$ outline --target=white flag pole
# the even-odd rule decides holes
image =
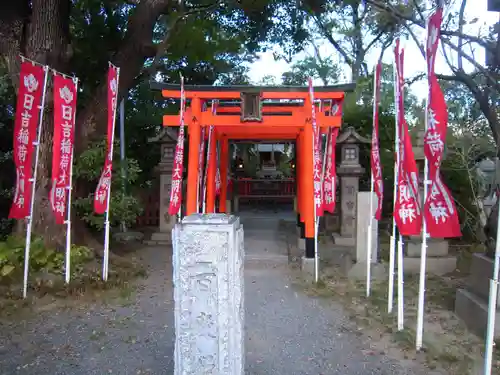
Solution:
[[[109,272],[109,247],[110,225],[109,216],[110,208],[111,186],[111,181],[110,181],[106,199],[107,201],[106,205],[105,220],[105,235],[104,248],[103,273],[102,277],[104,281],[107,281]],[[112,164],[113,156],[115,129],[116,114],[117,100],[113,104],[113,113],[111,139],[110,145],[109,156],[111,159],[110,161]],[[120,68],[116,66],[117,72],[117,96],[118,94],[120,72]]]
[[[398,287],[398,312],[397,319],[398,331],[404,330],[404,274],[403,270],[404,266],[404,243],[403,236],[399,234],[397,246],[397,263],[398,271],[397,275]],[[399,146],[401,147],[404,145],[405,139],[404,140],[405,133],[400,133],[398,139],[399,137]],[[401,91],[398,92],[399,97],[400,97],[404,105],[404,88],[401,84]],[[399,70],[397,74],[398,83],[399,85]],[[398,162],[403,164],[403,160],[400,158]],[[399,124],[398,128],[404,124]],[[400,51],[404,49],[401,47]],[[399,59],[399,55],[397,58]]]
[[[371,282],[371,269],[372,247],[372,226],[374,218],[373,209],[373,199],[374,187],[373,170],[371,173],[371,186],[370,190],[369,213],[369,221],[367,238],[366,261],[367,262],[366,269],[366,296],[368,297],[370,296]]]
[[[427,238],[428,236],[425,216],[423,213],[423,207],[427,199],[428,194],[429,176],[429,169],[427,156],[424,160],[424,185],[423,204],[421,208],[422,216],[422,239],[421,246],[420,265],[419,286],[418,303],[416,337],[416,349],[417,351],[421,350],[423,342],[423,323],[425,299],[426,268]],[[429,116],[428,117],[429,106],[430,84],[429,86],[425,109],[425,126],[424,130],[427,132]],[[426,30],[426,35],[428,35],[428,24]],[[429,79],[429,72],[427,72],[427,79]]]
[[[33,175],[32,180],[32,187],[30,207],[30,214],[27,221],[25,245],[24,267],[23,290],[23,298],[27,298],[27,291],[29,270],[31,241],[33,218],[34,207],[36,187],[37,173],[39,158],[39,153],[42,128],[43,124],[44,110],[49,69],[48,65],[43,67],[45,73],[43,91],[39,111],[40,109],[39,122],[37,132],[37,140],[32,144],[36,147],[35,154],[35,158]],[[25,60],[23,56],[21,60]]]
[[[366,296],[369,297],[370,296],[371,282],[371,269],[372,247],[372,239],[373,211],[373,201],[374,185],[373,170],[370,171],[371,178],[370,189],[369,212],[369,221],[367,237],[367,247],[366,252],[367,256],[366,275]],[[378,103],[377,90],[377,64],[374,69],[374,74],[373,105],[373,121],[375,118],[375,114],[377,110]],[[375,124],[373,124],[372,129],[372,141],[373,139],[373,132]],[[373,152],[373,144],[370,151]],[[371,153],[370,155],[370,161],[371,159]]]
[[[390,239],[389,268],[388,302],[388,313],[392,313],[393,308],[394,290],[395,263],[396,245],[397,240],[396,233],[396,226],[395,217],[393,213],[392,228],[392,233]],[[395,153],[394,176],[393,203],[394,208],[396,205],[398,186],[399,170],[399,150],[400,144],[399,135],[398,112],[398,108],[397,95],[394,95],[395,101],[395,111],[396,115],[395,128]],[[396,66],[394,63],[393,69],[395,88],[394,86],[395,93],[397,89],[397,78]]]
[[[65,222],[67,229],[66,238],[65,261],[65,283],[68,284],[70,280],[70,266],[71,244],[71,214],[72,192],[73,169],[74,151],[74,136],[73,139],[73,144],[71,156],[70,161],[69,182],[67,188],[68,195],[67,200],[67,218]],[[73,81],[75,85],[75,94],[78,95],[78,79],[75,77],[73,77]],[[75,134],[76,116],[76,105],[75,108],[75,112],[73,116],[73,134]]]
[[[397,317],[398,331],[404,330],[404,274],[403,270],[404,264],[404,243],[402,235],[400,233],[398,240],[397,252],[398,272],[398,315]]]

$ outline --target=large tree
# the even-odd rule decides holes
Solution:
[[[191,49],[204,45],[207,53],[217,51],[221,59],[230,59],[218,47],[223,40],[244,51],[255,51],[268,34],[286,44],[293,44],[293,40],[300,42],[302,22],[293,14],[293,9],[283,14],[282,9],[290,3],[286,1],[240,1],[194,0],[189,2],[166,0],[17,0],[13,2],[2,2],[0,6],[0,53],[6,65],[12,83],[17,86],[19,71],[19,53],[66,74],[76,74],[82,80],[76,124],[76,157],[94,141],[102,137],[106,128],[106,73],[108,60],[121,68],[119,100],[141,81],[149,79],[166,66],[178,66],[189,71],[192,76],[203,74],[210,83],[215,79],[206,66],[198,64],[188,64],[186,57]],[[48,201],[50,185],[50,172],[52,137],[51,95],[48,96],[40,149],[40,160],[36,195],[37,207],[34,218],[34,231],[52,245],[62,244],[63,228],[55,225]],[[282,22],[282,29],[287,26],[290,32],[269,34],[276,15]],[[75,235],[86,234],[84,226],[79,220],[75,220]],[[74,189],[77,195],[89,193],[77,185]],[[202,32],[192,33],[193,24],[197,24]]]

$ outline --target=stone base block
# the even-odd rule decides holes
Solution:
[[[302,257],[301,260],[301,268],[302,274],[304,278],[307,282],[314,282],[315,280],[315,259],[313,258],[308,258]]]
[[[453,272],[456,268],[456,257],[437,257],[433,258],[429,257],[426,264],[426,272],[433,274],[438,276],[447,274]],[[420,274],[420,258],[405,257],[403,262],[405,274]]]
[[[494,260],[483,254],[473,254],[472,259],[470,273],[467,280],[466,289],[473,294],[487,301],[489,298],[490,280],[493,276]],[[500,308],[500,300],[497,296],[497,308]],[[499,297],[500,295],[500,289],[499,291]]]
[[[448,256],[448,241],[439,239],[427,239],[427,257],[444,257]],[[407,242],[407,257],[420,257],[421,251],[421,238],[415,240],[411,239]]]
[[[348,270],[347,275],[350,278],[354,280],[366,280],[367,267],[366,262],[357,262]],[[384,280],[388,277],[388,273],[387,266],[381,263],[376,263],[371,265],[371,280]]]
[[[113,238],[116,242],[123,243],[127,243],[139,241],[139,242],[143,240],[144,236],[144,234],[140,232],[126,231],[128,232],[118,232],[113,234]]]
[[[305,251],[305,247],[306,247],[305,243],[305,239],[299,237],[297,240],[297,246],[298,250],[303,251]]]
[[[455,306],[455,312],[459,318],[461,318],[469,329],[481,337],[485,337],[487,327],[488,303],[472,293],[464,289],[458,289],[456,293]],[[495,326],[494,339],[496,340],[500,340],[500,325],[496,324]],[[496,312],[496,321],[500,321],[500,312]]]
[[[336,245],[345,246],[355,246],[356,242],[354,237],[343,237],[338,234],[332,234],[334,242]]]
[[[159,232],[157,232],[152,234],[151,239],[144,242],[145,244],[153,246],[158,245],[171,245],[172,241],[171,233]]]

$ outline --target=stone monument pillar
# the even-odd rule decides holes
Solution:
[[[148,243],[154,245],[171,243],[171,237],[172,229],[175,224],[176,220],[175,216],[168,215],[168,210],[169,206],[171,182],[173,163],[177,138],[176,132],[173,129],[167,128],[162,130],[158,136],[148,140],[151,143],[160,143],[161,147],[161,159],[156,169],[159,174],[159,187],[160,191],[159,198],[159,226],[157,231],[153,233],[151,239]]]
[[[378,198],[375,193],[367,192],[358,192],[357,197],[356,239],[355,256],[355,264],[348,271],[348,277],[355,279],[366,279],[367,271],[368,232],[370,224],[370,217],[369,213],[370,201],[370,196],[373,196],[373,216],[375,213],[378,202]],[[370,261],[371,265],[371,279],[382,279],[386,277],[387,273],[383,264],[379,263],[378,251],[379,247],[378,234],[378,222],[372,215],[371,222],[372,226],[371,253]]]
[[[183,219],[181,223],[175,225],[173,232],[173,273],[175,312],[175,364],[174,375],[203,375],[207,374],[228,375],[244,375],[244,281],[243,265],[244,261],[243,230],[238,217],[224,214],[193,214]]]
[[[337,144],[341,149],[341,159],[340,164],[337,169],[337,174],[340,180],[340,235],[334,234],[334,240],[336,244],[347,246],[355,246],[356,236],[356,224],[357,196],[359,189],[359,178],[366,170],[359,164],[359,145],[364,143],[369,144],[370,140],[361,136],[355,131],[353,127],[348,127],[345,131],[340,134],[337,140]]]

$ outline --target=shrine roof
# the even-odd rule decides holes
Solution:
[[[184,91],[213,92],[284,92],[282,93],[290,92],[308,92],[308,86],[288,86],[284,85],[278,86],[265,86],[243,85],[232,85],[228,86],[224,85],[219,86],[207,85],[184,85]],[[354,92],[356,85],[355,83],[346,83],[342,84],[325,86],[314,86],[314,91],[323,93],[334,92]],[[180,90],[180,84],[163,83],[154,81],[150,83],[150,88],[153,90]]]

